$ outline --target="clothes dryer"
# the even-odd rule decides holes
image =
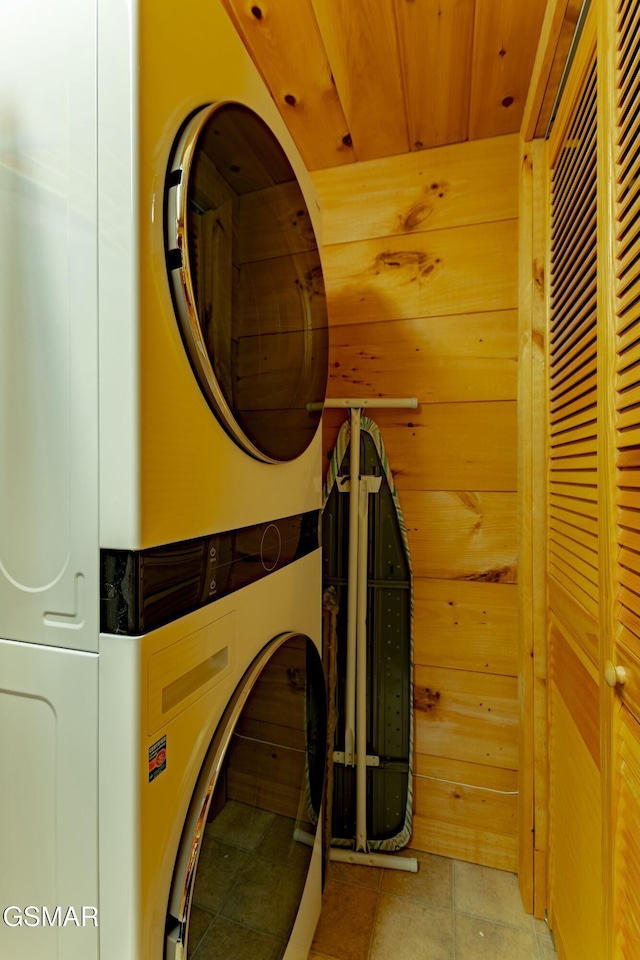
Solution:
[[[133,27],[128,3],[99,2],[98,60],[102,62],[98,108],[98,195],[100,230],[99,271],[101,434],[100,534],[102,548],[144,549],[320,508],[320,413],[307,411],[307,403],[324,399],[327,375],[328,327],[319,244],[319,211],[313,186],[273,101],[219,3],[182,4],[179,17],[169,1],[134,4]],[[107,210],[114,234],[105,226]]]

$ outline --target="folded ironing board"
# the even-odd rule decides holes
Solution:
[[[379,429],[371,418],[360,418],[360,477],[380,477],[379,491],[368,494],[366,602],[366,850],[392,851],[407,844],[411,833],[412,805],[412,577],[407,537],[403,517]],[[351,427],[348,421],[341,428],[331,460],[325,491],[322,533],[325,589],[333,585],[337,596],[337,663],[336,716],[334,751],[332,835],[334,845],[353,846],[356,835],[356,767],[348,761],[348,747],[345,743],[345,716],[347,664],[347,598],[350,496],[344,494],[348,489]],[[376,481],[369,483],[369,490],[376,487]]]

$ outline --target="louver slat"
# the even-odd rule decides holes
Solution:
[[[594,534],[589,532],[582,528],[574,526],[571,522],[567,523],[558,516],[553,519],[552,526],[558,533],[563,535],[564,539],[562,542],[572,541],[576,544],[582,544],[594,552],[597,550],[597,540]],[[572,549],[576,549],[575,545]]]
[[[593,63],[582,96],[562,145],[552,176],[551,241],[550,396],[548,412],[550,435],[549,505],[549,573],[590,613],[597,615],[598,604],[597,463],[597,250],[596,197],[596,67]]]
[[[563,381],[551,391],[552,410],[554,410],[566,404],[577,397],[590,391],[595,385],[595,376],[597,364],[596,355],[589,358],[585,357],[583,368],[577,370],[574,374]]]
[[[619,70],[624,70],[627,63],[629,55],[635,46],[640,45],[640,35],[638,31],[640,24],[640,8],[635,7],[634,3],[622,3],[619,7],[619,12],[624,8],[619,21],[619,34],[617,66]]]
[[[588,330],[586,334],[575,339],[572,348],[559,358],[551,378],[552,390],[580,369],[583,358],[589,360],[597,354],[597,346],[593,332]]]
[[[554,353],[554,369],[550,375],[555,375],[555,359],[558,363],[558,369],[562,368],[562,360],[566,360],[568,356],[575,357],[574,350],[579,338],[593,333],[592,314],[596,305],[596,279],[594,275],[585,294],[581,296],[579,303],[572,303],[572,313],[569,321],[564,328],[558,327],[554,333],[553,341]]]
[[[584,156],[584,152],[578,149],[581,145],[578,136],[578,132],[584,125],[595,122],[596,101],[595,90],[595,84],[596,78],[594,73],[588,81],[580,103],[576,111],[571,136],[565,138],[564,147],[556,166],[554,197],[554,203],[557,213],[561,215],[564,207],[571,197],[571,186],[574,182],[576,170],[580,171],[580,164]]]

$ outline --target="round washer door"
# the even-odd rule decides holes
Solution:
[[[271,641],[249,667],[222,717],[205,758],[183,830],[168,906],[165,960],[204,955],[232,956],[252,960],[256,955],[278,960],[284,955],[301,903],[309,870],[318,869],[318,896],[321,857],[315,835],[321,832],[320,814],[323,795],[327,736],[326,695],[322,663],[315,645],[304,634],[285,633]]]
[[[230,436],[253,457],[268,462],[290,461],[303,453],[313,438],[320,421],[321,405],[325,397],[328,369],[328,330],[326,300],[319,250],[305,198],[287,156],[270,128],[250,108],[234,102],[223,102],[201,108],[188,120],[174,146],[166,187],[165,218],[166,254],[175,309],[190,362],[205,398]]]

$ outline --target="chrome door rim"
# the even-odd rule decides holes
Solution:
[[[300,637],[309,642],[309,637],[297,631],[288,631],[272,639],[262,650],[247,669],[227,706],[219,723],[202,765],[179,845],[174,879],[172,883],[168,914],[179,924],[185,939],[179,941],[184,956],[186,957],[191,906],[198,864],[210,805],[223,763],[239,718],[249,697],[268,662],[279,648],[288,641]],[[167,934],[167,948],[171,936],[175,934],[175,929]]]
[[[232,101],[219,101],[203,107],[188,121],[174,149],[167,183],[166,200],[165,235],[168,269],[170,274],[175,306],[182,335],[190,360],[209,405],[220,416],[227,431],[240,447],[256,459],[271,464],[283,462],[270,457],[258,448],[239,425],[217,380],[203,340],[189,264],[187,205],[188,201],[188,185],[196,149],[203,127],[220,108],[235,103]]]

